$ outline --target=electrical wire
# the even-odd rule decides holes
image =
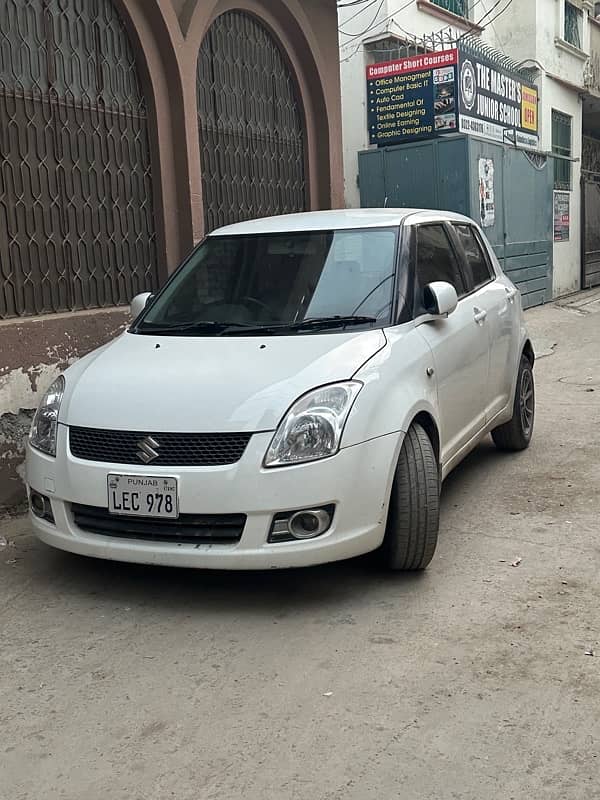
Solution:
[[[393,24],[406,35],[413,39],[418,38],[415,34],[410,32],[405,29],[395,20],[393,20]],[[438,31],[435,32],[435,35],[439,35],[443,33],[447,30],[452,30],[452,24],[448,24]],[[475,0],[469,7],[469,13],[471,13],[477,6],[483,2],[483,0]],[[467,25],[470,20],[466,19]]]
[[[355,34],[350,34],[338,28],[339,33],[351,39],[355,39],[363,36],[367,34],[374,26],[377,22],[377,18],[379,15],[386,1],[387,0],[381,0],[374,17],[371,22],[367,27],[367,28],[360,32]],[[373,1],[377,3],[377,0]]]
[[[499,12],[494,18],[486,22],[486,18],[505,0],[496,0],[493,6],[487,11],[486,11],[478,21],[474,21],[464,20],[469,26],[467,31],[459,36],[454,40],[449,39],[447,44],[457,43],[465,37],[482,26],[483,23],[493,26],[493,22],[506,11],[514,0],[509,0],[506,7]],[[393,23],[397,27],[405,34],[415,38],[415,35],[405,30],[394,20]],[[468,10],[471,12],[484,0],[475,0]],[[441,34],[445,31],[452,29],[453,25],[448,25],[436,32],[436,35]]]
[[[497,0],[491,8],[477,21],[472,25],[469,31],[459,37],[458,42],[467,35],[483,25],[489,25],[493,27],[494,21],[504,14],[513,1],[514,0],[509,0],[506,6],[497,14],[493,18],[486,20],[486,19],[504,0]]]
[[[361,0],[361,2],[367,2],[367,5],[363,8],[361,8],[356,12],[344,20],[343,25],[347,25],[346,24],[362,14],[375,5],[379,0]],[[338,32],[344,33],[341,29],[338,24]]]
[[[376,20],[383,6],[382,2],[375,16],[370,25],[363,31],[351,34],[338,27],[338,32],[349,39],[342,46],[347,45],[349,41],[361,36],[365,36],[377,24],[383,24],[397,15],[401,13],[416,2],[416,0],[410,0],[397,9],[382,20]],[[343,22],[344,25],[374,5],[378,0],[363,0],[369,4]],[[484,15],[484,17],[493,11],[503,0],[497,0],[496,4]],[[483,1],[481,0],[475,0],[469,9],[472,10]],[[393,20],[396,25],[407,34],[408,32],[403,29]],[[471,27],[469,32],[475,29]],[[353,0],[356,4],[358,0]],[[450,25],[445,27],[451,28]]]
[[[408,0],[408,2],[383,19],[379,20],[377,18],[383,6],[383,1],[378,8],[376,14],[371,23],[365,30],[354,34],[349,34],[341,30],[340,33],[347,37],[347,41],[342,44],[342,47],[346,47],[351,42],[366,35],[376,25],[380,25],[391,19],[394,25],[407,35],[413,37],[414,35],[402,28],[393,18],[413,4],[417,0]],[[512,4],[514,0],[508,0],[506,6],[490,19],[485,19],[505,0],[497,0],[482,16],[478,21],[473,23],[466,32],[458,36],[456,40],[448,40],[448,44],[457,44],[463,39],[474,31],[483,24],[489,25],[495,30],[493,23],[501,16],[505,13]],[[363,44],[361,40],[351,54],[340,60],[340,63],[344,63],[352,59],[360,49]],[[368,0],[368,5],[360,13],[375,4],[376,0]],[[471,7],[472,11],[482,0],[476,0]],[[440,32],[452,27],[449,25]]]
[[[489,16],[504,0],[497,0],[483,15],[475,24],[481,26],[485,20],[485,18]]]
[[[513,2],[513,0],[509,0],[506,6],[495,16],[492,19],[488,20],[486,24],[490,24],[493,28],[493,25],[494,21],[504,14],[509,7]]]
[[[380,20],[374,19],[370,26],[365,31],[352,35],[342,32],[346,36],[351,40],[365,35],[373,28],[375,24],[381,25],[403,11],[417,1],[415,0],[409,0],[405,4],[386,17]],[[349,43],[345,42],[343,46]]]
[[[342,64],[347,62],[351,60],[359,51],[363,44],[364,43],[360,42],[359,43],[353,51],[352,53],[342,59],[339,60],[339,63]]]
[[[338,2],[337,7],[338,8],[343,8],[355,6],[360,5],[366,2],[369,2],[369,0],[352,0],[351,2],[343,3]]]

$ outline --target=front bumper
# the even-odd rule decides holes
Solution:
[[[383,540],[390,489],[403,434],[396,433],[344,449],[330,459],[297,466],[265,470],[261,465],[272,434],[255,434],[238,464],[226,467],[158,468],[81,461],[68,452],[66,427],[59,428],[56,459],[48,457],[29,446],[27,456],[27,481],[30,488],[50,498],[56,525],[31,515],[32,528],[41,540],[54,547],[83,555],[128,562],[173,566],[221,569],[263,569],[309,566],[353,557],[376,549]],[[76,527],[71,510],[71,503],[107,508],[107,477],[109,473],[176,477],[179,485],[179,511],[183,514],[246,514],[247,520],[240,541],[232,544],[158,542],[93,534]],[[267,541],[274,514],[286,511],[332,504],[336,506],[333,524],[326,533],[314,539],[275,543]]]

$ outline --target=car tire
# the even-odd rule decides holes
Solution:
[[[492,431],[492,437],[497,449],[504,451],[522,451],[528,447],[532,439],[535,415],[535,389],[532,364],[526,356],[522,355],[520,362],[513,404],[513,416],[508,422],[498,427]]]
[[[421,425],[413,424],[405,436],[397,465],[391,494],[386,531],[382,549],[384,564],[391,570],[423,570],[428,566],[436,549],[439,525],[440,473],[433,446],[429,437]]]

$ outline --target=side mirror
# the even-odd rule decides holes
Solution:
[[[433,317],[446,317],[456,309],[458,302],[458,298],[456,290],[450,283],[442,281],[436,281],[427,285],[424,290],[424,304],[428,313]]]
[[[130,313],[132,318],[135,319],[140,315],[146,306],[152,295],[147,292],[136,295],[132,300],[130,306]]]

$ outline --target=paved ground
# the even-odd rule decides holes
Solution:
[[[500,456],[486,443],[449,479],[444,489],[441,543],[434,563],[422,578],[379,573],[368,560],[292,573],[236,574],[182,572],[96,562],[52,551],[33,540],[23,519],[4,523],[0,532],[15,544],[0,550],[0,797],[4,800],[167,800],[391,800],[573,799],[600,797],[600,586],[599,582],[600,312],[600,295],[530,312],[529,320],[539,351],[550,354],[537,363],[538,415],[535,443],[524,456]]]

